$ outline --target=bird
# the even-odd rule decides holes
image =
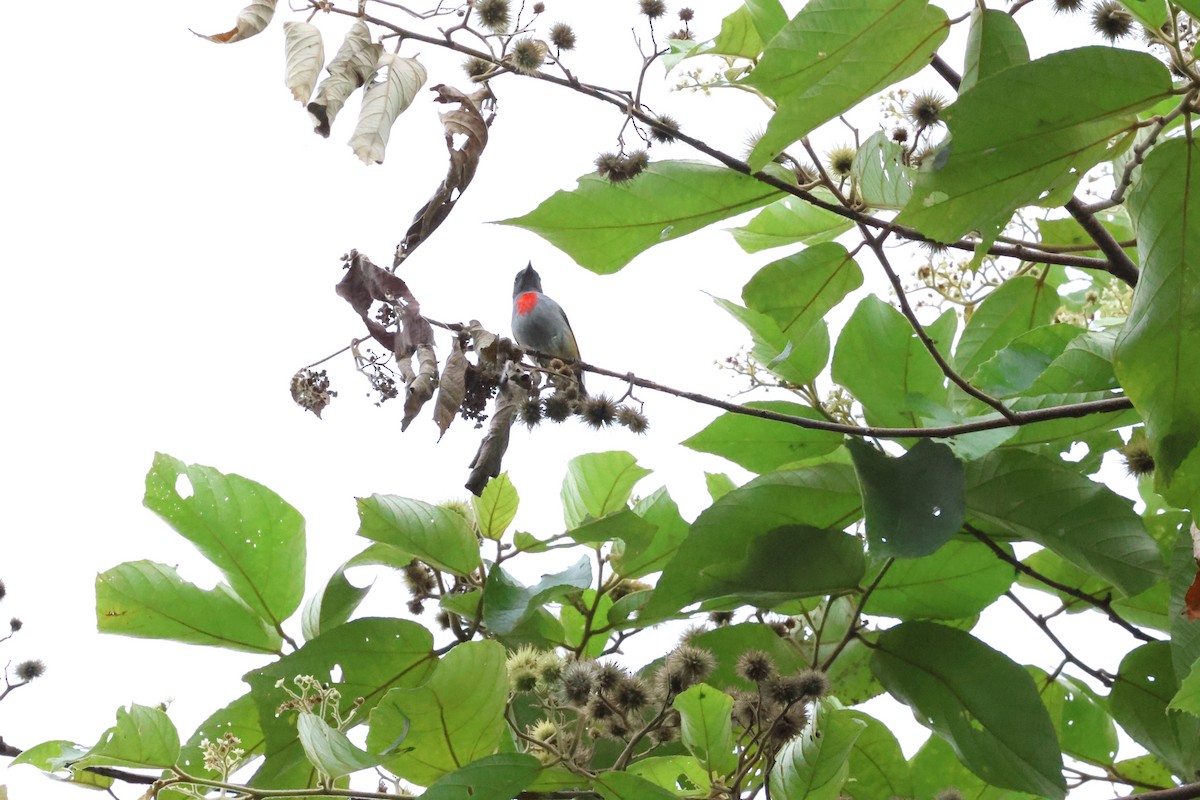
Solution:
[[[569,321],[561,306],[551,298],[542,293],[541,278],[529,262],[528,266],[516,274],[514,282],[512,319],[511,325],[514,337],[518,345],[542,354],[538,361],[545,367],[552,357],[567,362],[576,362],[580,360],[578,345]],[[580,394],[586,396],[581,372],[575,371]]]

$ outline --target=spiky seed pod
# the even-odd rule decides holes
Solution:
[[[645,150],[640,150],[625,154],[603,153],[594,162],[599,174],[615,184],[630,180],[642,172],[648,164],[648,155]]]
[[[413,597],[417,599],[431,596],[437,587],[436,580],[431,571],[422,563],[414,559],[402,569],[403,580]]]
[[[666,11],[665,3],[661,0],[639,0],[639,4],[641,13],[651,19],[655,19],[661,17]]]
[[[690,645],[696,638],[709,632],[709,629],[703,625],[697,624],[688,626],[680,635],[679,640],[679,645]]]
[[[785,707],[802,699],[806,694],[797,676],[776,676],[767,681],[764,686],[767,697],[773,702]]]
[[[6,588],[4,582],[0,579],[0,601],[6,596]]]
[[[612,425],[617,419],[617,407],[611,398],[603,394],[588,397],[582,404],[580,411],[582,418],[588,425],[597,430]]]
[[[658,115],[655,119],[655,125],[651,130],[651,137],[656,141],[663,143],[669,143],[675,141],[680,128],[679,122],[671,116],[665,115]]]
[[[573,50],[577,42],[576,35],[572,27],[568,23],[560,22],[555,24],[550,28],[549,35],[549,40],[558,50],[565,51]]]
[[[532,10],[534,14],[540,14],[544,13],[545,9],[545,4],[541,2],[537,2],[532,5]]]
[[[854,148],[847,146],[842,146],[834,149],[829,152],[827,156],[829,170],[836,176],[840,178],[846,178],[851,174],[855,153]]]
[[[476,19],[480,25],[495,33],[503,33],[507,31],[510,23],[511,13],[509,0],[476,0],[475,5]]]
[[[595,721],[600,721],[611,718],[614,715],[612,709],[604,699],[598,695],[591,696],[586,705],[584,711],[586,715]]]
[[[10,618],[10,630],[14,633],[21,630],[23,626],[23,622],[18,618]]]
[[[678,12],[678,19],[686,23],[692,21],[694,18],[694,12],[692,8],[688,7],[683,7]]]
[[[435,621],[442,630],[448,630],[451,626],[451,617],[450,613],[444,609],[439,610],[435,616]]]
[[[627,672],[613,662],[598,663],[594,675],[594,685],[597,691],[610,692],[627,678]]]
[[[408,601],[406,605],[409,612],[415,616],[419,616],[424,613],[425,608],[422,600],[414,598]]]
[[[545,61],[546,53],[546,46],[541,42],[529,37],[525,37],[514,42],[510,56],[510,62],[514,70],[525,75],[535,75]]]
[[[613,716],[602,729],[602,733],[609,738],[619,740],[623,740],[627,738],[630,732],[628,723],[624,719]]]
[[[734,620],[734,613],[731,611],[714,611],[709,613],[708,617],[710,622],[716,627],[720,627],[728,625]]]
[[[609,595],[614,602],[624,597],[637,592],[646,591],[653,588],[650,584],[640,581],[628,579],[622,579],[610,590]]]
[[[682,41],[689,41],[694,38],[694,34],[689,29],[679,29],[669,34],[667,38],[670,39]]]
[[[945,98],[936,92],[928,91],[914,94],[905,110],[905,115],[915,124],[927,128],[941,123],[941,114],[946,104]]]
[[[1144,435],[1134,435],[1130,440],[1121,450],[1128,474],[1137,477],[1153,473],[1155,466],[1154,458],[1146,441]]]
[[[647,706],[651,699],[651,690],[644,680],[636,676],[628,676],[617,685],[612,693],[613,701],[619,708],[628,713],[636,712]]]
[[[556,652],[552,650],[540,652],[536,662],[539,688],[550,689],[556,686],[561,679],[564,663],[562,657]]]
[[[486,74],[492,69],[493,65],[486,60],[476,57],[472,57],[463,62],[462,67],[465,73],[472,78],[477,78]]]
[[[522,422],[531,430],[539,424],[542,419],[542,409],[540,400],[528,398],[520,405],[518,413]]]
[[[570,661],[564,665],[561,676],[560,693],[565,702],[578,706],[582,706],[586,704],[594,686],[594,667],[592,662],[580,661]]]
[[[815,669],[808,669],[796,674],[795,679],[804,697],[813,699],[825,696],[831,689],[829,680],[825,673]]]
[[[703,681],[716,667],[716,660],[713,653],[709,650],[691,645],[682,645],[667,656],[666,664],[678,670],[689,686]]]
[[[629,406],[621,405],[618,410],[617,422],[636,434],[644,434],[649,426],[648,418],[641,412]]]
[[[732,721],[741,728],[746,729],[752,726],[756,720],[757,698],[747,693],[737,692],[734,696],[734,701],[731,712]]]
[[[685,690],[689,686],[678,667],[667,663],[654,674],[654,687],[658,699],[668,699]]]
[[[1067,14],[1076,12],[1082,9],[1084,5],[1084,0],[1052,0],[1054,8],[1055,14]]]
[[[509,656],[506,663],[510,684],[513,690],[518,692],[531,691],[538,685],[538,665],[539,651],[529,645],[525,645]]]
[[[543,742],[551,742],[557,733],[557,727],[554,722],[547,719],[542,719],[527,728],[528,735],[533,738]]]
[[[1105,0],[1093,6],[1092,15],[1092,25],[1095,31],[1111,43],[1127,36],[1133,29],[1134,21],[1132,15],[1116,0]]]
[[[548,397],[543,401],[543,409],[545,417],[557,423],[561,423],[571,416],[572,410],[571,401],[562,392],[556,392]]]
[[[46,668],[44,663],[40,660],[27,660],[19,663],[15,669],[16,676],[23,682],[29,682],[39,677],[44,674]]]
[[[907,141],[909,133],[906,127],[898,126],[891,131],[891,140],[897,143],[904,143]]]
[[[772,622],[767,626],[781,638],[787,638],[789,634],[788,626],[784,623],[779,621]]]
[[[802,712],[799,716],[800,720],[790,713],[785,712],[773,721],[769,730],[771,738],[778,743],[783,743],[791,740],[803,730],[803,723],[799,721],[805,718]]]
[[[766,681],[775,674],[775,665],[773,660],[767,652],[756,650],[750,650],[743,653],[738,659],[736,666],[737,674],[744,679],[757,684]]]
[[[960,790],[954,787],[949,787],[940,791],[934,795],[934,800],[964,800],[964,796]]]

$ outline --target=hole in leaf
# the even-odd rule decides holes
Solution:
[[[189,498],[193,495],[193,488],[186,474],[178,474],[175,484],[175,491],[180,498],[185,500]]]

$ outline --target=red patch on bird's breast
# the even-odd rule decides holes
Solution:
[[[535,292],[528,292],[521,295],[517,298],[517,310],[519,315],[524,315],[532,311],[538,302],[538,294]]]

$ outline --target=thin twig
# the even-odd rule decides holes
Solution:
[[[1073,654],[1058,637],[1054,634],[1045,618],[1035,613],[1010,591],[1006,591],[1004,596],[1020,609],[1044,634],[1060,652],[1066,660],[1075,665],[1099,681],[1107,687],[1111,687],[1114,679],[1112,675],[1102,670],[1091,667]]]

